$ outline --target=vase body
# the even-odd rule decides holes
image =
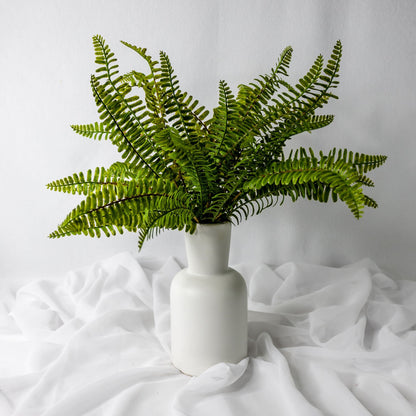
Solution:
[[[237,363],[247,355],[247,288],[244,280],[238,272],[228,266],[231,226],[230,222],[221,224],[198,224],[196,232],[192,235],[186,232],[185,239],[188,267],[180,271],[174,278],[171,285],[171,337],[172,361],[175,366],[184,373],[190,375],[198,375],[211,366],[220,362],[226,362]]]

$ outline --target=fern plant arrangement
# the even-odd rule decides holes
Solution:
[[[107,168],[101,167],[51,182],[46,186],[52,190],[82,195],[86,197],[51,234],[51,238],[82,234],[94,237],[109,236],[126,231],[138,232],[140,249],[146,239],[163,229],[183,229],[192,234],[197,225],[230,222],[235,224],[287,198],[295,201],[300,197],[327,203],[329,199],[343,201],[357,218],[361,217],[365,206],[376,208],[377,203],[363,192],[363,186],[373,186],[373,181],[365,174],[384,163],[386,156],[361,154],[342,149],[318,154],[303,148],[284,154],[285,143],[295,135],[327,126],[333,121],[333,115],[316,115],[316,110],[322,107],[332,98],[337,98],[333,92],[338,83],[342,46],[338,40],[327,63],[320,54],[307,73],[293,86],[286,79],[292,55],[292,47],[284,49],[276,65],[267,74],[260,76],[248,85],[240,85],[235,96],[225,81],[219,81],[219,103],[211,114],[190,95],[182,90],[166,53],[160,52],[159,61],[148,55],[146,49],[122,42],[144,60],[148,68],[147,73],[133,71],[124,75],[120,74],[115,56],[101,36],[94,36],[93,41],[98,68],[91,78],[91,87],[101,121],[85,125],[72,125],[73,130],[86,137],[98,140],[108,139],[117,147],[122,159]]]

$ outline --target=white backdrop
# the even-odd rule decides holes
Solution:
[[[414,126],[416,106],[414,80],[416,64],[416,3],[412,0],[273,0],[202,0],[119,0],[43,0],[35,2],[30,0],[0,1],[0,99],[1,135],[0,170],[2,181],[1,203],[0,278],[26,278],[60,276],[67,270],[79,267],[120,251],[136,251],[136,235],[126,235],[114,238],[90,239],[84,236],[50,241],[46,237],[78,201],[77,197],[46,191],[45,184],[52,180],[99,165],[108,166],[118,156],[110,143],[91,141],[73,133],[68,125],[94,122],[97,116],[89,85],[89,76],[95,69],[91,36],[102,34],[118,57],[121,68],[126,71],[137,67],[137,56],[118,42],[124,40],[145,47],[156,56],[159,50],[165,50],[169,55],[183,87],[209,108],[216,104],[218,80],[225,79],[233,88],[269,70],[285,46],[294,46],[291,74],[301,77],[321,51],[327,58],[337,38],[342,40],[344,47],[338,100],[331,103],[323,112],[337,115],[331,127],[293,138],[293,144],[328,150],[335,146],[362,152],[389,155],[387,164],[372,174],[377,186],[370,194],[381,204],[377,210],[367,209],[363,219],[356,221],[343,204],[321,204],[308,201],[288,202],[246,222],[234,229],[231,262],[263,262],[274,265],[291,260],[339,266],[368,256],[395,278],[415,279],[414,262],[416,251],[415,193],[416,153]],[[180,232],[166,232],[147,244],[142,251],[143,255],[175,256],[184,261],[184,249]]]

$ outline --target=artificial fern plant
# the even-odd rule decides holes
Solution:
[[[94,36],[93,41],[98,68],[91,78],[91,88],[98,110],[100,121],[92,124],[71,126],[74,131],[88,138],[109,140],[117,147],[122,159],[107,168],[101,167],[51,182],[46,186],[52,190],[87,196],[51,234],[51,238],[80,234],[99,237],[103,234],[109,236],[125,230],[139,233],[139,248],[146,239],[162,229],[183,229],[192,233],[198,223],[218,223],[230,221],[236,224],[288,197],[294,201],[301,197],[326,202],[330,199],[344,201],[356,218],[362,217],[364,206],[377,207],[376,201],[363,193],[363,186],[373,186],[373,181],[366,176],[367,172],[382,165],[387,157],[380,155],[369,155],[334,149],[327,154],[315,155],[311,149],[300,148],[285,155],[284,148],[287,140],[300,133],[324,127],[333,121],[333,115],[318,115],[314,112],[335,97],[333,90],[337,87],[342,49],[340,41],[336,43],[327,64],[320,54],[307,73],[294,87],[285,80],[292,55],[292,47],[284,49],[277,63],[268,74],[261,76],[248,85],[240,85],[235,96],[225,81],[219,81],[219,103],[211,114],[186,92],[182,91],[167,54],[160,51],[159,62],[148,55],[146,49],[122,42],[148,64],[148,73],[134,72],[119,74],[116,58],[101,36]]]

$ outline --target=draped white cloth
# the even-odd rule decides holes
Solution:
[[[415,416],[416,410],[416,281],[393,281],[368,259],[342,268],[332,268],[307,264],[289,263],[273,268],[263,265],[240,265],[235,267],[246,279],[249,291],[249,357],[236,364],[222,363],[212,367],[198,377],[185,376],[171,365],[169,355],[169,288],[171,280],[181,266],[174,259],[160,260],[136,257],[128,253],[121,253],[86,268],[68,273],[62,280],[37,281],[21,287],[12,302],[5,303],[0,310],[0,416],[106,416],[171,415],[180,416],[277,415],[292,416],[344,415]]]

